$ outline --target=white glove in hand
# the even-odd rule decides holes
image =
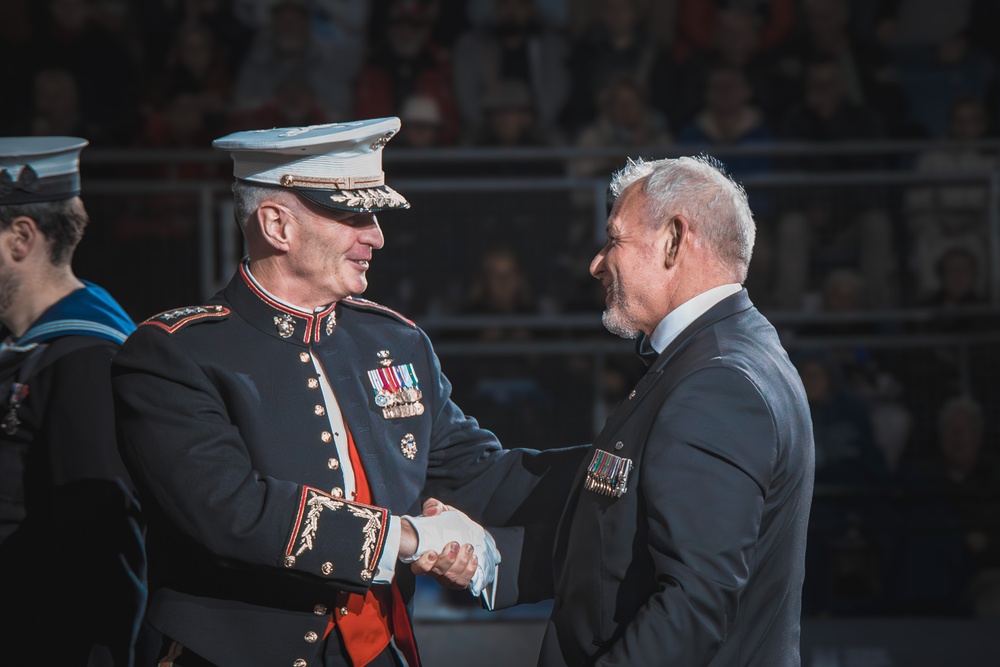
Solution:
[[[460,544],[471,544],[478,559],[477,569],[469,586],[473,595],[478,596],[486,586],[492,583],[496,575],[497,567],[501,559],[492,536],[479,525],[459,510],[450,509],[433,516],[401,516],[412,524],[418,536],[418,544],[415,552],[411,557],[399,559],[404,562],[414,562],[427,552],[442,553],[446,545],[452,542]]]

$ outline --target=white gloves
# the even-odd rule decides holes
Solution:
[[[477,569],[468,588],[477,598],[487,586],[494,582],[501,558],[493,538],[487,531],[459,510],[450,509],[433,516],[401,516],[412,524],[418,536],[418,546],[413,556],[399,559],[404,562],[414,562],[427,552],[442,553],[447,543],[456,542],[460,545],[471,544],[478,559]]]

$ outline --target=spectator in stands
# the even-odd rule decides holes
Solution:
[[[154,74],[172,58],[171,53],[176,47],[177,35],[186,24],[198,24],[208,29],[212,35],[213,52],[224,55],[228,65],[233,68],[243,60],[257,25],[249,26],[245,17],[237,12],[235,6],[239,0],[150,0],[132,4],[138,33],[141,37],[147,73]],[[262,9],[266,3],[258,3]]]
[[[988,266],[984,250],[989,247],[989,187],[983,175],[996,169],[998,162],[995,152],[976,147],[975,142],[993,135],[985,103],[978,97],[961,97],[952,105],[948,138],[958,142],[966,142],[965,146],[927,150],[917,158],[915,169],[918,173],[950,175],[968,173],[972,178],[969,182],[928,183],[911,188],[905,193],[904,210],[909,236],[910,263],[914,281],[914,300],[923,300],[937,288],[937,266],[942,253],[957,245],[961,245],[974,255],[978,266]],[[983,289],[986,275],[980,275],[978,288]]]
[[[769,127],[778,128],[782,114],[797,100],[798,87],[788,79],[775,52],[762,50],[759,39],[760,18],[749,10],[737,5],[719,12],[714,29],[714,37],[708,48],[696,52],[678,66],[672,80],[674,85],[664,86],[653,99],[657,107],[667,110],[674,127],[682,127],[688,124],[703,107],[706,93],[706,82],[711,71],[718,66],[729,66],[743,71],[751,88],[753,97],[764,113]]]
[[[296,127],[320,124],[334,121],[328,115],[311,80],[305,76],[293,74],[279,82],[272,96],[259,106],[233,112],[227,122],[225,131],[230,132],[273,127]]]
[[[508,148],[525,148],[550,146],[554,144],[555,132],[543,130],[539,125],[537,110],[525,81],[507,80],[498,83],[482,100],[483,119],[471,132],[465,141],[466,145],[477,147]],[[529,159],[515,162],[505,161],[483,167],[490,174],[505,173],[515,175],[546,174],[561,174],[560,163]]]
[[[870,415],[865,400],[845,382],[835,361],[823,351],[803,351],[792,355],[803,382],[811,412],[816,450],[816,494],[813,499],[810,521],[810,548],[807,553],[807,570],[814,572],[804,587],[803,602],[805,612],[810,614],[872,612],[878,609],[891,546],[887,527],[891,526],[891,513],[877,495],[890,478],[884,459],[874,442]],[[858,495],[826,495],[824,491],[850,489]]]
[[[959,307],[969,305],[983,305],[989,302],[981,290],[981,274],[978,256],[965,246],[955,246],[943,251],[936,264],[937,288],[921,304],[927,307],[942,308]]]
[[[572,134],[595,119],[601,106],[599,98],[610,83],[624,74],[636,78],[645,90],[649,90],[653,74],[664,66],[662,62],[666,53],[654,39],[649,31],[648,4],[642,0],[597,0],[591,23],[579,39],[573,40],[570,58],[571,82],[571,99],[567,109],[566,118]]]
[[[442,115],[435,97],[417,94],[409,96],[403,103],[399,115],[402,123],[402,127],[399,137],[395,140],[399,146],[417,149],[428,149],[440,147],[442,143],[442,128],[444,123]],[[428,165],[419,165],[417,169],[424,169]]]
[[[368,24],[374,4],[373,0],[298,0],[308,9],[311,37],[317,48],[334,61],[355,71],[364,55],[367,44]],[[286,4],[287,0],[187,0],[194,3],[206,2],[210,5],[221,3],[231,5],[231,11],[239,22],[248,26],[257,33],[268,30],[274,21],[274,8]]]
[[[363,45],[351,40],[336,43],[335,47],[322,43],[316,35],[318,28],[314,24],[310,8],[305,0],[276,0],[270,7],[270,22],[258,28],[251,48],[239,69],[234,91],[234,103],[239,111],[260,107],[272,100],[281,84],[291,78],[305,78],[311,85],[325,117],[330,121],[346,120],[352,114],[352,83],[360,67],[363,56]]]
[[[497,435],[513,442],[524,442],[546,427],[547,416],[551,414],[553,395],[544,388],[548,375],[540,370],[548,360],[537,354],[521,354],[516,357],[502,357],[490,356],[478,359],[475,368],[466,367],[453,374],[455,383],[467,384],[473,389],[469,411],[475,409],[478,418],[487,419],[483,415],[492,415],[494,424],[500,425]],[[458,310],[461,315],[497,317],[498,324],[463,333],[462,338],[494,343],[505,342],[528,342],[536,336],[530,327],[505,325],[502,320],[506,317],[541,313],[541,302],[532,285],[515,249],[501,244],[495,244],[481,256],[473,278]]]
[[[137,104],[139,97],[138,82],[139,62],[122,33],[111,31],[97,22],[98,8],[95,0],[49,0],[46,4],[46,19],[29,57],[23,60],[23,67],[56,68],[68,70],[77,83],[83,125],[91,131],[86,135],[93,145],[127,145],[134,135],[138,121]]]
[[[674,142],[665,117],[649,105],[647,88],[639,77],[623,72],[611,78],[605,85],[598,98],[600,112],[597,118],[582,129],[576,141],[578,148],[615,148],[621,150],[621,156],[636,152],[639,148],[645,151],[669,148]],[[576,159],[569,166],[571,175],[578,178],[606,178],[625,164],[622,156],[608,157],[584,157]],[[591,192],[581,192],[587,201],[581,203],[589,207],[591,200]]]
[[[147,94],[147,104],[151,106],[150,112],[156,113],[171,105],[177,96],[183,93],[198,107],[205,120],[205,135],[199,139],[201,147],[205,145],[205,137],[211,138],[220,134],[223,123],[229,112],[232,92],[232,77],[235,69],[229,56],[209,26],[197,20],[183,23],[177,27],[161,73],[155,77]]]
[[[848,99],[854,104],[869,107],[880,115],[881,123],[890,137],[911,138],[925,133],[911,120],[907,100],[898,82],[898,73],[888,50],[873,36],[851,31],[853,3],[849,0],[804,0],[801,6],[803,11],[795,33],[780,59],[780,65],[775,71],[781,74],[784,85],[799,88],[809,63],[820,58],[831,58],[839,63],[846,77]]]
[[[356,80],[354,116],[358,118],[372,118],[399,115],[404,101],[412,95],[421,95],[433,99],[441,118],[437,130],[438,142],[451,145],[458,139],[459,119],[452,88],[452,71],[450,54],[432,40],[433,29],[437,16],[438,5],[428,0],[392,0],[389,5],[384,35],[364,64]]]
[[[914,521],[923,525],[923,531],[914,531],[903,573],[911,579],[905,589],[906,610],[914,613],[971,614],[978,592],[973,586],[976,574],[993,572],[1000,566],[1000,486],[995,449],[986,448],[983,407],[976,399],[961,394],[948,399],[937,412],[937,445],[933,456],[924,461],[916,460],[907,468],[904,481],[907,489],[931,496],[927,502],[916,504]],[[926,572],[936,572],[935,582],[926,582]]]
[[[35,136],[95,136],[98,132],[97,128],[92,128],[87,124],[80,107],[79,85],[70,70],[59,68],[47,68],[40,71],[35,75],[32,88],[32,104],[28,119],[28,134]]]
[[[876,186],[850,189],[850,196],[833,187],[810,187],[799,192],[779,221],[776,239],[776,281],[781,293],[779,301],[786,309],[797,309],[803,307],[803,296],[815,288],[823,271],[833,265],[852,264],[858,268],[866,282],[871,307],[883,307],[892,303],[895,295],[896,242],[884,192]],[[877,140],[885,137],[878,115],[872,108],[850,102],[846,75],[839,62],[831,58],[824,58],[809,64],[802,101],[787,112],[779,136],[788,141],[825,143]],[[840,155],[808,150],[793,157],[785,168],[807,171],[861,171],[883,167],[881,158],[865,154]]]
[[[775,135],[766,123],[763,113],[753,102],[753,91],[744,71],[736,67],[719,64],[708,70],[703,107],[689,124],[681,128],[678,134],[678,143],[684,145],[705,146],[714,154],[717,149],[733,146],[748,146],[773,143]],[[773,167],[773,159],[767,155],[722,156],[728,169],[738,181],[748,176],[769,172]],[[752,203],[755,217],[768,215],[767,206],[762,207],[758,197]]]
[[[944,3],[933,0],[893,0],[880,3],[881,15],[877,30],[878,37],[891,52],[897,66],[898,77],[915,118],[930,136],[941,137],[947,133],[949,110],[954,100],[963,95],[985,96],[995,79],[996,62],[976,47],[977,40],[970,40],[970,23],[976,0],[956,0]]]
[[[757,22],[756,39],[762,50],[769,51],[779,48],[788,37],[795,23],[795,0],[679,0],[676,39],[673,46],[673,56],[676,63],[682,65],[692,54],[708,49],[716,36],[716,29],[721,15],[726,9],[743,8],[751,11]]]
[[[482,103],[500,81],[514,79],[526,82],[528,91],[534,105],[537,125],[546,132],[553,131],[569,95],[569,79],[567,66],[568,42],[560,33],[545,27],[539,22],[536,0],[493,0],[495,11],[493,23],[471,29],[457,39],[453,53],[454,89],[463,124],[468,128],[481,125],[485,112]]]
[[[471,283],[459,312],[466,315],[513,316],[540,313],[540,304],[527,276],[522,269],[518,255],[510,246],[498,246],[490,249],[481,258],[477,275]],[[481,329],[479,339],[489,341],[511,340],[524,341],[532,337],[531,329],[524,327],[510,328],[500,326]]]
[[[200,94],[193,91],[176,91],[164,108],[152,112],[147,115],[144,130],[137,140],[137,147],[203,149],[217,134],[218,126],[209,116]],[[223,176],[224,172],[214,169],[215,176]]]
[[[845,383],[865,401],[871,424],[873,441],[882,456],[889,471],[894,471],[898,465],[901,454],[909,442],[913,426],[913,414],[904,401],[902,384],[898,377],[899,360],[893,350],[875,347],[855,339],[894,332],[891,326],[877,324],[861,319],[871,312],[867,299],[867,289],[863,278],[855,269],[839,268],[831,271],[824,279],[820,307],[822,314],[844,317],[843,321],[825,321],[802,330],[820,336],[841,338],[844,342],[831,344],[827,349]]]
[[[840,486],[868,487],[883,484],[888,480],[888,472],[883,457],[874,442],[870,414],[865,399],[849,385],[835,359],[824,352],[809,353],[803,352],[796,356],[796,364],[804,384],[812,415],[816,448],[816,483]]]

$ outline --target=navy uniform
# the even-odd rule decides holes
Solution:
[[[415,324],[391,310],[359,298],[348,298],[310,313],[279,300],[259,286],[245,260],[226,288],[203,304],[162,313],[141,324],[115,358],[113,376],[122,448],[139,487],[149,524],[150,602],[147,625],[170,640],[166,643],[218,666],[281,665],[300,667],[353,663],[339,642],[340,624],[353,618],[362,595],[408,607],[415,583],[408,567],[398,567],[391,586],[379,581],[380,562],[396,559],[388,528],[393,516],[420,513],[421,501],[433,495],[479,518],[504,523],[547,471],[542,454],[501,449],[494,435],[463,414],[450,398],[450,388],[427,336]],[[380,173],[379,151],[400,125],[396,118],[361,123],[244,134],[224,147],[255,145],[253,157],[236,156],[236,178],[295,186],[307,178],[321,180],[313,169],[293,161],[304,152],[336,152],[344,169],[341,188],[354,176]],[[311,190],[307,195],[367,211],[404,207],[405,199],[385,186],[368,181],[350,191]],[[407,618],[394,608],[394,642],[409,631]],[[365,481],[366,499],[350,493],[348,477]],[[337,146],[319,145],[313,131],[332,136]],[[398,664],[398,656],[380,655],[370,664]],[[327,159],[323,173],[337,172]]]
[[[128,665],[145,598],[142,523],[132,487],[116,447],[110,379],[111,357],[134,327],[132,320],[105,290],[84,280],[83,287],[46,306],[23,333],[0,327],[0,491],[0,642],[0,664]],[[0,209],[6,222],[31,211],[21,207],[68,200],[80,194],[78,159],[86,140],[69,137],[0,138]],[[16,267],[0,266],[5,287],[35,295],[36,284],[19,283],[9,272]],[[0,306],[0,319],[8,323],[12,301]]]

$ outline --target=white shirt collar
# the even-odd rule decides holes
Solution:
[[[721,285],[708,290],[686,301],[665,316],[655,328],[650,338],[650,345],[660,354],[679,334],[699,317],[722,300],[742,290],[742,286],[734,283]]]

